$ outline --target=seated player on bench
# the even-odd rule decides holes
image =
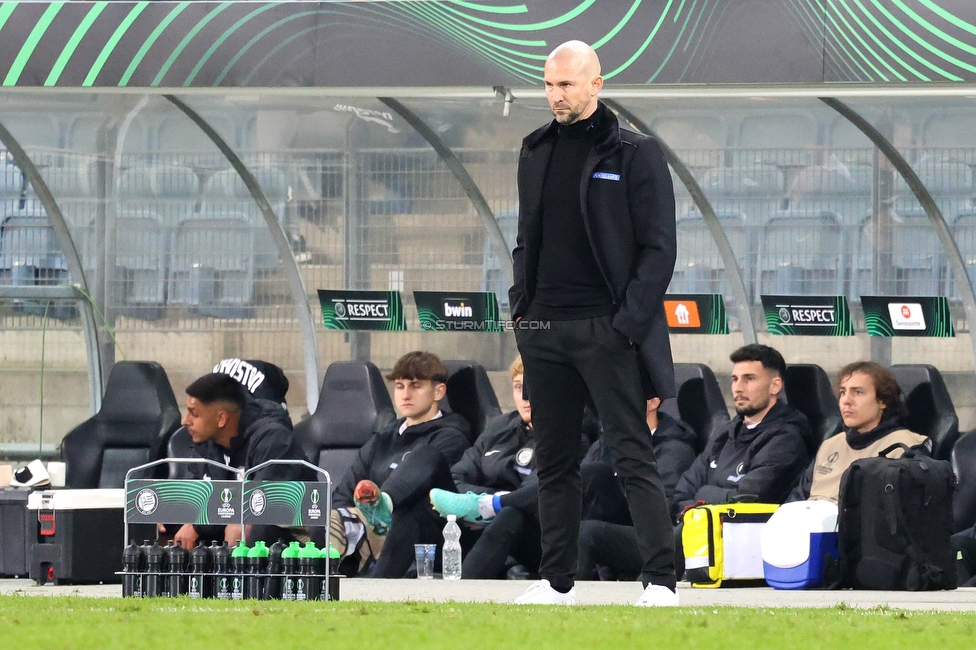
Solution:
[[[194,454],[242,470],[251,468],[273,459],[307,460],[304,451],[293,435],[291,422],[287,412],[280,403],[251,397],[244,386],[230,375],[218,372],[205,375],[187,386],[186,414],[181,423],[187,428],[194,443]],[[241,539],[242,532],[240,524],[221,526],[200,526],[185,524],[176,533],[173,539],[187,549],[193,548],[199,540],[224,540],[232,545]],[[248,476],[255,480],[317,480],[314,471],[301,465],[275,464]],[[248,530],[247,539],[273,542],[281,538],[307,540],[307,532],[303,529],[282,529],[272,526],[253,526]],[[193,464],[188,469],[191,479],[238,480],[235,476],[207,464]]]
[[[459,414],[441,412],[437,403],[446,395],[448,370],[435,354],[417,351],[409,353],[400,358],[386,379],[394,383],[394,402],[400,417],[373,435],[359,451],[352,465],[336,488],[331,521],[331,542],[341,554],[340,571],[348,575],[367,574],[372,577],[403,578],[414,560],[414,544],[440,542],[444,525],[429,503],[428,492],[435,487],[454,488],[450,468],[470,445],[468,437],[470,426]]]

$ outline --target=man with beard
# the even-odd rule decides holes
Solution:
[[[809,434],[809,425],[804,415],[778,399],[784,387],[785,362],[781,354],[770,346],[751,344],[740,348],[729,356],[733,364],[731,389],[737,416],[713,435],[706,449],[695,460],[678,482],[670,509],[679,527],[675,532],[677,576],[683,573],[683,550],[681,546],[680,522],[685,510],[698,504],[719,504],[732,502],[744,496],[761,503],[783,503],[810,460],[805,441]],[[580,574],[591,575],[595,565],[606,565],[618,573],[629,574],[641,568],[633,528],[609,525],[598,535],[591,535],[580,549]]]

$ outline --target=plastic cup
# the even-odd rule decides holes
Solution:
[[[433,571],[437,545],[435,544],[415,544],[415,555],[417,570],[417,579],[433,579]]]
[[[51,487],[57,488],[61,488],[65,487],[66,473],[66,464],[63,462],[57,462],[53,461],[48,463],[47,467],[48,473],[50,477]]]

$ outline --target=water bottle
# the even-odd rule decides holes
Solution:
[[[282,582],[283,562],[282,555],[286,546],[283,540],[278,540],[269,548],[268,566],[267,571],[269,575],[267,580],[266,599],[282,599]]]
[[[337,549],[329,542],[326,548],[321,549],[321,556],[323,564],[327,564],[329,576],[327,584],[323,584],[320,589],[319,599],[327,601],[339,601],[339,579],[336,573],[339,562],[341,558]],[[320,567],[324,570],[325,566]]]
[[[187,552],[182,546],[181,542],[174,544],[170,542],[165,549],[169,575],[167,579],[166,591],[169,596],[174,597],[178,597],[186,594],[187,590],[187,581],[185,573],[188,556]]]
[[[263,600],[267,598],[265,573],[268,565],[269,550],[264,541],[258,540],[248,553],[247,562],[247,574],[244,585],[244,595],[245,599]]]
[[[301,549],[301,545],[298,541],[293,541],[282,552],[283,574],[282,600],[296,600],[296,584],[298,579],[299,567],[299,556]]]
[[[159,546],[157,542],[149,546],[146,552],[146,574],[144,586],[144,590],[145,597],[158,597],[164,595],[164,581],[162,576],[165,554],[163,547]]]
[[[213,542],[211,550],[211,554],[213,558],[215,579],[214,591],[216,599],[231,600],[230,571],[230,550],[226,543],[220,544]]]
[[[445,580],[459,580],[461,577],[462,561],[462,555],[460,543],[461,532],[456,520],[456,515],[451,514],[447,516],[447,524],[443,531],[444,540],[442,554],[442,575]]]
[[[129,597],[140,598],[143,596],[142,589],[142,575],[140,572],[142,568],[143,558],[142,548],[133,541],[129,546],[125,547],[123,554],[123,569],[125,573],[123,580],[123,597]]]
[[[190,573],[188,593],[191,599],[213,598],[212,586],[213,580],[211,574],[211,554],[206,545],[201,540],[190,554]]]
[[[322,562],[321,555],[314,542],[308,541],[299,553],[299,576],[296,583],[295,594],[295,599],[299,601],[310,600],[318,600],[321,583],[320,568]]]
[[[242,539],[231,553],[231,600],[242,600],[244,597],[244,576],[247,571],[247,557],[250,549]]]

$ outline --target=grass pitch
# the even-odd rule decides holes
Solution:
[[[971,646],[976,634],[976,614],[917,612],[877,608],[862,611],[841,606],[828,609],[685,608],[648,610],[619,606],[537,607],[490,604],[378,603],[318,603],[191,601],[185,598],[149,600],[0,596],[0,631],[6,648],[120,648],[182,650],[193,648],[272,648],[279,650],[310,648],[349,648],[367,650],[410,648],[461,650],[465,649],[524,648],[539,650],[578,648],[651,648],[684,649],[775,648],[885,650]]]

